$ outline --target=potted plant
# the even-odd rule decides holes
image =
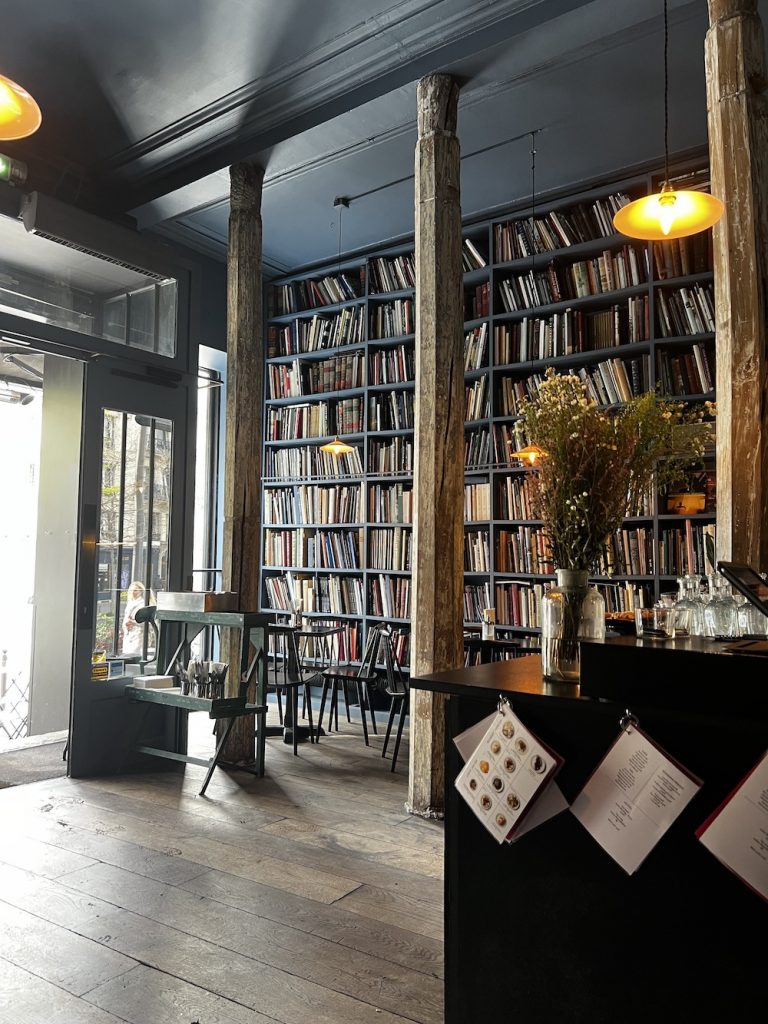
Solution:
[[[707,485],[706,474],[703,469],[686,473],[679,484],[669,488],[666,495],[666,509],[668,513],[688,515],[704,512],[706,507],[707,499]]]
[[[664,400],[655,391],[633,398],[615,411],[602,410],[588,395],[583,381],[574,374],[559,375],[550,367],[537,394],[522,404],[519,439],[542,453],[533,466],[535,504],[552,552],[558,585],[547,592],[542,603],[542,658],[545,677],[554,681],[577,681],[579,676],[578,639],[604,636],[604,602],[598,591],[587,583],[607,538],[631,511],[638,509],[655,476],[657,487],[673,487],[695,460],[700,460],[711,437],[708,406],[687,407],[685,403]]]

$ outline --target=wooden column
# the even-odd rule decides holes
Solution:
[[[460,189],[460,152],[456,129],[459,86],[449,75],[426,76],[418,85],[418,136],[415,165],[416,339],[414,518],[411,674],[418,676],[463,665],[463,586],[464,372]],[[410,718],[410,768],[408,810],[424,817],[442,816],[443,804],[444,697],[412,690]]]
[[[223,590],[238,592],[240,611],[257,611],[260,605],[259,570],[261,518],[260,499],[262,453],[263,381],[264,376],[261,201],[264,170],[255,164],[243,162],[230,167],[230,203],[228,261],[226,453],[225,475],[223,559]],[[254,720],[246,716],[237,720],[223,754],[230,761],[253,761],[255,752]],[[226,695],[236,695],[239,689],[237,645],[231,642],[224,656],[230,663]]]
[[[714,261],[717,349],[717,557],[747,563],[768,571],[768,391],[766,325],[768,310],[768,116],[763,31],[755,0],[709,0],[710,27],[705,45],[709,140],[712,192],[725,201],[726,213],[714,229]]]

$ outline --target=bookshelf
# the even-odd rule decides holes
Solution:
[[[611,217],[624,195],[633,198],[657,190],[658,174],[642,174],[538,202],[535,225],[525,207],[464,226],[465,384],[465,623],[478,625],[483,607],[495,605],[497,628],[508,635],[537,633],[542,590],[553,577],[541,524],[532,518],[530,473],[509,455],[518,447],[515,431],[520,399],[535,392],[547,366],[578,373],[599,405],[613,408],[649,387],[692,402],[715,398],[715,346],[710,234],[664,244],[631,241],[613,232]],[[415,361],[413,244],[405,244],[296,274],[270,286],[266,375],[262,592],[265,612],[287,607],[284,574],[291,571],[310,614],[332,615],[349,621],[349,657],[357,660],[369,625],[386,619],[395,627],[401,661],[407,666],[411,607],[413,434]],[[714,527],[714,507],[687,516],[668,512],[663,497],[653,493],[606,546],[595,582],[604,594],[607,610],[622,610],[640,587],[649,602],[671,588],[684,563],[686,518],[691,520],[697,566],[704,571],[704,532]],[[320,452],[318,446],[338,432],[356,451],[339,459]],[[679,174],[686,187],[704,187],[708,174],[703,164]]]

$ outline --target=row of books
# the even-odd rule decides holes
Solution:
[[[536,487],[535,478],[529,475],[509,476],[499,481],[497,487],[498,514],[500,519],[521,520],[531,520],[536,518]]]
[[[507,528],[498,530],[496,541],[496,572],[502,573],[547,574],[551,572],[553,561],[549,543],[542,529],[521,525],[516,527]]]
[[[341,524],[362,522],[361,486],[343,486],[297,485],[292,487],[266,488],[264,492],[263,516],[265,524]]]
[[[368,580],[368,604],[369,614],[386,618],[410,618],[411,610],[411,580],[406,577],[394,577],[383,574]]]
[[[319,447],[315,446],[297,446],[283,449],[267,447],[264,454],[264,476],[266,480],[298,479],[310,478],[329,479],[363,475],[363,468],[359,449],[355,447],[352,452],[337,456],[321,451]]]
[[[415,288],[415,258],[413,252],[393,257],[377,257],[369,260],[369,285],[371,293],[384,293],[406,289]]]
[[[667,349],[659,349],[656,353],[656,376],[664,394],[674,396],[691,395],[711,392],[714,388],[714,368],[710,354],[704,345],[694,344],[690,351],[676,353]]]
[[[489,534],[488,529],[482,530],[466,530],[464,540],[464,570],[470,572],[489,572],[491,563],[490,557]]]
[[[553,260],[543,272],[530,270],[524,273],[499,280],[499,295],[504,311],[510,313],[543,305],[614,292],[620,288],[642,284],[641,263],[634,248],[626,247],[616,257],[612,257],[610,251],[590,260],[581,261],[565,266],[558,266]],[[476,315],[487,315],[487,310]]]
[[[365,311],[363,306],[346,308],[333,315],[316,315],[305,319],[297,319],[291,323],[282,326],[270,325],[267,332],[267,354],[268,358],[290,355],[296,355],[362,343],[365,339]]]
[[[483,376],[465,387],[465,421],[472,421],[489,417],[489,397],[487,376]]]
[[[489,520],[491,516],[490,483],[471,483],[464,485],[464,516],[465,522]]]
[[[516,322],[497,324],[494,329],[494,352],[496,365],[500,365],[547,359],[647,340],[649,336],[649,300],[647,296],[636,296],[619,305],[596,312],[568,309],[546,317],[526,317]]]
[[[376,385],[411,382],[415,377],[415,354],[413,345],[400,344],[392,348],[375,350],[370,356],[369,365],[369,385]]]
[[[478,623],[482,621],[484,609],[493,607],[489,582],[477,584],[464,584],[464,621]]]
[[[371,308],[369,337],[373,339],[382,338],[393,338],[414,333],[414,303],[412,299],[399,299],[389,302],[376,304]]]
[[[640,285],[647,280],[647,250],[638,251],[634,246],[624,245],[618,252],[606,249],[598,256],[570,264],[554,275],[554,282],[560,294],[558,301],[571,297],[584,297]],[[565,288],[560,285],[564,278]]]
[[[268,409],[266,419],[266,436],[268,440],[278,440],[327,436],[335,434],[358,433],[363,430],[363,401],[361,397],[355,397],[326,402],[319,402]]]
[[[706,538],[710,537],[714,543],[714,524],[692,524],[692,541],[693,565],[688,565],[686,530],[674,527],[661,530],[659,538],[658,570],[661,575],[682,575],[686,573],[703,574],[712,571],[706,556]]]
[[[650,575],[654,573],[653,531],[649,526],[629,529],[622,529],[614,532],[606,541],[598,563],[598,575],[604,576],[617,575]]]
[[[544,587],[541,583],[528,584],[520,582],[505,582],[495,584],[495,599],[496,619],[497,623],[524,628],[535,629],[540,627],[541,616],[540,611]]]
[[[656,279],[668,279],[706,272],[712,269],[713,262],[712,251],[712,233],[708,231],[674,240],[653,243],[653,254]]]
[[[396,526],[392,528],[382,529],[375,528],[370,530],[368,541],[368,568],[404,571],[410,571],[412,567],[412,530],[408,527]]]
[[[369,397],[368,414],[368,432],[412,429],[414,425],[414,396],[412,391],[391,391],[384,393],[378,393]]]
[[[645,585],[640,586],[626,581],[622,583],[599,583],[595,585],[604,598],[606,612],[620,612],[633,611],[638,607],[649,607],[654,603],[650,588]]]
[[[619,358],[608,359],[587,367],[580,367],[575,371],[585,384],[588,396],[601,405],[612,405],[627,401],[649,389],[650,379],[650,362],[648,354],[632,359],[623,360]],[[523,400],[536,396],[544,380],[544,374],[537,373],[524,378],[504,377],[500,380],[498,394],[499,414],[503,416],[519,416]]]
[[[464,465],[466,469],[487,467],[489,463],[491,452],[491,445],[490,432],[485,428],[465,432],[465,444]]]
[[[612,222],[613,215],[631,200],[624,193],[616,193],[603,199],[576,204],[566,209],[550,212],[542,216],[523,218],[493,225],[495,262],[505,262],[590,241],[596,238],[612,236],[615,232]]]
[[[465,372],[475,371],[485,367],[487,360],[488,328],[488,324],[484,322],[481,326],[470,330],[465,336],[464,357],[464,366]]]
[[[368,459],[369,473],[386,475],[391,474],[411,474],[413,470],[413,462],[414,446],[412,438],[395,437],[390,440],[369,442],[369,452]]]
[[[320,278],[308,278],[271,286],[269,315],[279,316],[321,306],[334,304],[358,298],[364,294],[365,287],[364,276],[365,272],[362,266],[358,272],[349,273],[345,272],[327,275]]]
[[[264,566],[269,567],[281,567],[286,566],[306,568],[344,569],[358,569],[362,566],[360,555],[363,544],[363,530],[325,530],[300,527],[280,530],[266,529],[264,539]]]
[[[696,284],[692,286],[675,289],[663,288],[656,291],[657,320],[660,335],[664,337],[685,336],[715,331],[715,310],[713,289],[710,284]]]
[[[267,365],[268,377],[269,397],[275,399],[279,398],[300,397],[305,395],[363,387],[365,375],[365,350],[357,350],[324,360],[301,363],[296,360],[289,364],[284,363]]]
[[[368,498],[368,522],[387,523],[412,523],[413,511],[413,492],[411,486],[398,483],[390,485],[377,484],[370,487]]]
[[[465,320],[473,320],[490,315],[490,299],[491,289],[490,282],[486,282],[465,289],[464,297],[465,301],[465,310],[464,314]]]

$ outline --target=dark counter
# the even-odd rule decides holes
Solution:
[[[537,656],[412,679],[411,685],[449,696],[446,726],[446,1024],[474,1024],[485,1019],[630,1024],[716,1016],[732,1022],[751,1021],[761,1006],[766,905],[700,845],[693,833],[764,752],[768,739],[764,697],[757,690],[760,673],[768,689],[768,660],[721,654],[709,657],[705,650],[655,644],[651,652],[623,639],[583,647],[582,687],[545,684]],[[571,802],[616,737],[628,695],[643,729],[705,782],[701,790],[634,876],[627,876],[567,811],[510,846],[495,843],[452,786],[462,764],[452,738],[490,713],[501,691],[528,726],[566,759],[557,781]]]

